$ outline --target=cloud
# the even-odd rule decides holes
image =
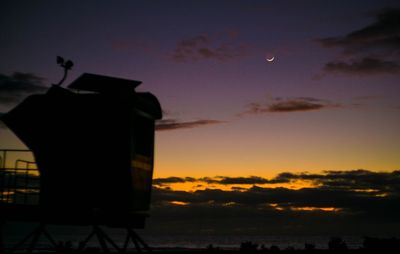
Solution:
[[[305,111],[318,110],[324,107],[326,107],[322,104],[316,103],[303,100],[287,100],[289,101],[278,102],[274,103],[269,106],[269,111],[272,112],[286,112]]]
[[[253,180],[260,183],[281,182],[310,181],[314,183],[314,187],[295,189],[279,187],[264,187],[254,185],[250,188],[234,187],[229,190],[213,189],[206,189],[194,191],[180,191],[164,188],[153,187],[153,200],[151,214],[147,230],[160,232],[164,231],[170,233],[189,232],[199,234],[219,233],[226,234],[266,233],[283,234],[293,233],[338,234],[350,233],[359,234],[373,234],[380,233],[389,234],[398,232],[400,207],[400,171],[384,172],[361,170],[345,171],[327,171],[319,174],[285,172],[269,179],[254,176],[248,177],[226,177],[222,176],[195,178],[196,181],[215,183],[213,179],[222,184],[248,184]],[[177,181],[186,181],[187,178],[176,178]],[[189,180],[196,184],[193,177]]]
[[[374,58],[365,57],[367,58],[357,59],[349,63],[341,61],[333,62],[329,62],[325,65],[324,70],[330,72],[339,72],[351,74],[377,74],[384,73],[395,74],[400,73],[400,64],[393,61],[387,61]]]
[[[274,179],[288,182],[302,180],[306,180],[313,181],[315,184],[320,185],[325,188],[344,189],[353,190],[367,190],[376,194],[386,194],[390,193],[398,195],[400,194],[400,171],[384,172],[376,172],[360,169],[359,170],[341,171],[327,171],[323,174],[306,174],[308,173],[295,174],[287,172],[278,175]]]
[[[280,113],[300,112],[309,111],[315,111],[325,109],[325,108],[340,107],[340,105],[332,103],[328,101],[315,98],[307,97],[299,97],[295,98],[290,98],[286,99],[278,98],[274,98],[271,103],[261,103],[257,102],[251,103],[247,105],[247,110],[237,115],[241,116],[248,114]]]
[[[163,131],[180,129],[189,128],[194,128],[203,126],[208,125],[224,123],[224,121],[205,119],[193,121],[182,122],[172,119],[166,119],[157,122],[156,129],[158,131]]]
[[[357,170],[337,171],[326,171],[319,174],[283,172],[270,179],[257,176],[237,177],[221,176],[196,178],[190,177],[179,177],[157,178],[153,180],[156,185],[160,184],[183,183],[187,182],[196,183],[205,183],[209,185],[213,185],[217,184],[224,185],[258,185],[269,184],[294,183],[297,181],[309,181],[319,188],[330,189],[356,191],[366,191],[374,195],[382,195],[395,194],[400,196],[400,170],[389,172],[375,172],[362,169]]]
[[[376,16],[375,22],[361,29],[352,32],[344,36],[323,38],[318,40],[323,47],[339,47],[343,49],[343,53],[348,54],[354,54],[367,51],[381,51],[382,49],[390,52],[400,54],[400,9],[395,9],[386,9],[379,12]]]
[[[199,178],[185,177],[186,178],[179,177],[157,178],[153,180],[153,183],[157,185],[176,183],[195,182],[211,184],[232,185],[250,185],[261,184],[276,183],[280,183],[284,181],[275,179],[271,179],[271,180],[257,176],[239,177],[217,176],[215,177],[203,177]]]
[[[397,200],[400,196],[400,171],[386,172],[375,172],[364,170],[356,170],[352,171],[329,171],[324,174],[309,174],[305,173],[299,174],[284,173],[285,177],[294,180],[305,179],[314,181],[319,184],[315,187],[298,189],[298,190],[279,187],[275,188],[254,186],[244,192],[234,191],[226,191],[218,189],[211,189],[199,190],[192,192],[167,190],[155,188],[154,201],[180,201],[190,203],[210,203],[211,202],[223,204],[231,202],[244,205],[253,205],[278,204],[294,206],[323,207],[337,207],[345,209],[349,211],[358,211],[371,206],[368,202],[386,202]],[[263,179],[263,178],[252,177],[250,178],[224,178],[223,184],[228,179],[230,184],[243,183],[249,184],[248,179]],[[266,183],[270,181],[264,179],[262,183]],[[395,207],[400,208],[399,202]],[[284,176],[279,174],[278,179]],[[377,195],[383,193],[384,191],[385,195]],[[333,200],[329,197],[335,197]]]
[[[172,53],[172,59],[177,62],[185,62],[203,60],[215,60],[223,62],[235,58],[240,57],[246,54],[247,47],[243,45],[237,45],[235,41],[238,35],[238,31],[229,31],[225,33],[218,36],[213,37],[207,34],[198,35],[189,38],[183,39],[179,42],[176,47]]]
[[[222,177],[218,177],[217,180],[214,180],[214,183],[223,184],[264,184],[269,183],[269,180],[261,177],[256,176],[242,177],[234,177],[220,176]]]
[[[324,65],[324,71],[328,73],[339,73],[365,75],[390,74],[400,74],[400,64],[398,60],[400,53],[400,9],[392,9],[381,10],[376,16],[375,22],[361,29],[351,32],[344,36],[323,38],[317,40],[323,47],[330,48],[340,48],[342,53],[341,60],[330,61]]]
[[[238,204],[247,205],[278,204],[294,206],[325,207],[338,207],[346,209],[350,211],[359,209],[357,202],[368,200],[383,200],[387,198],[389,200],[400,198],[400,171],[384,172],[377,172],[359,169],[361,170],[339,171],[328,171],[320,174],[298,173],[282,173],[273,178],[269,179],[255,176],[245,177],[224,177],[224,176],[196,178],[187,177],[185,178],[174,177],[155,179],[157,183],[195,182],[200,181],[210,184],[223,184],[230,185],[251,184],[254,186],[244,191],[226,191],[218,189],[211,189],[199,190],[192,192],[178,191],[155,188],[155,201],[178,201],[190,203],[209,203],[210,201],[222,204],[232,202]],[[257,186],[256,184],[281,183],[300,181],[312,181],[315,187],[311,187],[299,189],[291,189],[279,187],[274,188]],[[336,197],[332,200],[328,197]],[[368,206],[367,202],[362,204]],[[400,210],[400,202],[398,205]]]
[[[191,182],[195,182],[196,180],[195,178],[189,177],[182,178],[180,177],[169,177],[165,178],[157,178],[153,180],[153,184],[160,185],[164,184],[177,183]]]
[[[34,75],[36,74],[27,73],[15,72],[11,75],[7,76],[9,75],[0,74],[0,103],[4,105],[8,105],[13,104],[19,101],[23,97],[28,95],[32,93],[43,92],[48,88],[43,85],[44,78]]]

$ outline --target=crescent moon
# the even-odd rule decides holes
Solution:
[[[271,58],[266,58],[267,61],[270,62],[274,61],[275,57],[274,56]]]

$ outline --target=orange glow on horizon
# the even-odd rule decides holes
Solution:
[[[238,191],[242,192],[247,190],[255,186],[263,188],[286,188],[294,190],[305,188],[310,188],[318,186],[310,181],[295,181],[288,183],[266,184],[228,184],[210,183],[199,181],[190,182],[186,182],[170,183],[165,183],[156,187],[163,188],[168,187],[175,191],[182,191],[193,192],[198,190],[215,189],[226,191]]]
[[[295,211],[302,211],[306,212],[313,211],[334,212],[339,212],[343,209],[340,208],[332,207],[289,207],[290,210]],[[277,203],[271,203],[267,205],[275,210],[280,211],[288,210],[287,209],[287,208],[281,206]]]
[[[170,201],[169,203],[174,205],[183,206],[190,204],[189,202],[177,201]]]
[[[271,203],[270,205],[269,203],[269,206],[278,211],[282,211],[285,209],[281,207],[280,208],[279,204],[275,203]]]
[[[333,212],[338,212],[342,210],[343,209],[332,207],[291,207],[290,209],[294,211],[316,211]]]

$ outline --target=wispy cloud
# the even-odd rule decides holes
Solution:
[[[172,59],[177,62],[184,62],[204,60],[209,60],[226,61],[235,58],[243,56],[246,54],[247,48],[244,44],[238,44],[236,39],[238,35],[238,31],[229,31],[219,36],[212,36],[208,34],[203,34],[183,39],[177,43],[176,47],[172,53]]]
[[[158,185],[168,184],[175,183],[195,182],[198,180],[196,178],[188,177],[183,178],[181,177],[168,177],[166,178],[157,178],[153,180],[153,184]]]
[[[307,111],[318,110],[324,107],[325,107],[325,105],[318,102],[312,102],[304,99],[298,100],[294,99],[296,100],[290,100],[279,102],[274,103],[269,106],[269,108],[268,108],[270,112],[288,112],[303,111]]]
[[[254,114],[277,113],[288,113],[295,112],[314,111],[321,110],[327,108],[340,107],[340,104],[336,104],[329,101],[310,97],[298,97],[294,98],[274,98],[269,102],[259,103],[261,102],[254,102],[247,105],[247,109],[243,112],[237,115],[242,116],[248,114]]]
[[[212,125],[217,124],[224,123],[224,121],[208,119],[204,119],[192,121],[180,121],[173,119],[166,119],[164,120],[158,121],[156,125],[156,130],[159,131],[163,131],[181,129],[193,128],[200,127],[208,125]]]
[[[256,176],[242,177],[233,177],[221,176],[217,176],[219,177],[211,178],[203,178],[199,179],[202,180],[208,183],[216,183],[225,185],[238,184],[238,185],[245,184],[262,184],[271,183],[268,179]]]
[[[397,62],[381,60],[376,58],[361,58],[363,59],[358,59],[348,62],[338,61],[334,61],[330,62],[325,65],[324,70],[330,72],[340,72],[344,73],[361,75],[377,74],[381,74],[385,73],[394,74],[400,73],[400,66]]]
[[[43,83],[45,79],[34,74],[28,73],[15,72],[11,75],[0,74],[0,104],[6,105],[13,104],[17,102],[25,96],[34,93],[40,92],[44,92],[47,88]]]
[[[361,52],[365,52],[365,50],[380,50],[384,48],[396,53],[400,53],[400,46],[398,42],[398,37],[400,32],[399,28],[400,24],[400,9],[385,9],[376,14],[375,22],[361,29],[351,32],[345,36],[331,37],[319,39],[319,42],[326,47],[341,47],[344,54],[353,54]]]
[[[400,50],[400,45],[399,41],[400,35],[400,9],[392,9],[381,10],[376,16],[375,22],[365,27],[343,36],[323,38],[317,40],[321,45],[328,48],[332,47],[342,49],[342,60],[336,61],[327,62],[324,68],[325,72],[336,72],[348,74],[375,75],[373,74],[400,74],[400,68],[399,60]]]
[[[268,180],[268,179],[256,176],[240,177],[217,176],[215,177],[208,177],[196,178],[188,177],[182,178],[183,177],[178,177],[158,178],[153,180],[156,185],[163,184],[179,183],[192,182],[190,183],[196,182],[210,184],[215,184],[230,185],[234,184],[238,185],[245,184],[258,184],[275,183],[275,181],[273,180]]]

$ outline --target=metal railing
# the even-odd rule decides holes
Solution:
[[[40,186],[39,171],[37,167],[32,154],[30,150],[8,149],[0,149],[0,204],[23,205],[37,205],[39,201]]]

